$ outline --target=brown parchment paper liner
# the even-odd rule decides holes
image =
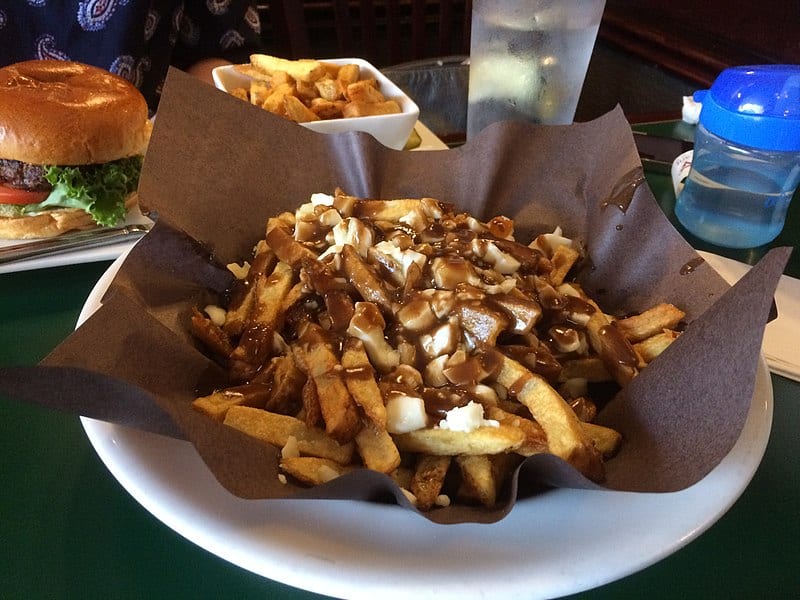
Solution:
[[[459,149],[441,152],[402,152],[386,149],[366,134],[323,135],[306,130],[228,96],[174,69],[168,76],[140,184],[140,204],[159,218],[156,227],[129,254],[104,298],[102,307],[37,367],[0,372],[0,390],[15,397],[191,441],[215,476],[231,493],[244,498],[341,498],[393,502],[412,508],[388,477],[364,470],[311,489],[280,483],[276,477],[279,452],[194,412],[189,404],[199,390],[205,392],[224,382],[224,374],[198,350],[186,327],[191,306],[214,302],[231,281],[223,264],[244,259],[261,236],[268,217],[306,202],[312,192],[332,192],[337,185],[353,195],[381,198],[433,196],[485,218],[501,213],[516,220],[517,239],[525,241],[558,225],[587,246],[589,259],[579,278],[610,314],[640,310],[665,299],[686,309],[690,329],[601,412],[599,421],[622,432],[626,440],[619,455],[607,463],[607,481],[597,487],[559,459],[544,455],[527,459],[506,492],[507,502],[495,510],[453,506],[424,514],[438,523],[498,521],[513,507],[515,500],[551,486],[655,492],[678,491],[702,479],[728,452],[738,438],[751,403],[763,329],[789,249],[773,251],[731,290],[670,225],[646,186],[627,122],[619,108],[593,122],[557,127],[499,123]]]

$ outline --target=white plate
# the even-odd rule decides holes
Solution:
[[[124,241],[97,247],[80,248],[64,252],[0,264],[0,274],[77,264],[114,260],[129,250],[138,240],[138,239]],[[152,225],[153,221],[142,214],[137,207],[130,211],[123,225],[140,224]],[[0,240],[0,250],[5,247],[26,242],[18,240]]]
[[[707,477],[683,492],[660,494],[557,490],[520,502],[504,520],[494,524],[437,525],[398,507],[345,501],[293,500],[256,501],[239,499],[220,486],[189,443],[85,418],[81,420],[91,444],[114,477],[149,512],[183,537],[231,563],[268,578],[318,593],[347,598],[450,598],[479,597],[516,598],[555,597],[597,587],[647,567],[689,543],[719,519],[743,492],[761,461],[768,440],[772,418],[772,387],[764,361],[757,371],[756,391],[742,434],[731,452]],[[85,304],[79,323],[93,312],[123,257],[102,277]]]

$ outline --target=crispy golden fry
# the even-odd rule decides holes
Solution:
[[[385,323],[379,309],[373,302],[356,302],[354,312],[347,330],[347,334],[360,340],[363,344],[371,362],[379,372],[386,373],[398,366],[400,361],[399,352],[388,344],[384,336],[383,330]]]
[[[249,99],[252,104],[259,106],[263,106],[265,102],[272,92],[272,85],[266,81],[257,79],[252,81],[251,82],[249,92]]]
[[[348,336],[344,341],[341,363],[345,371],[344,377],[347,387],[356,403],[361,407],[365,414],[377,426],[382,429],[386,429],[386,409],[382,395],[375,379],[375,373],[363,344],[360,340]]]
[[[262,384],[253,383],[212,392],[212,394],[198,398],[193,401],[193,407],[219,421],[223,421],[229,408],[233,406],[245,406],[257,408],[263,408],[268,400],[271,390],[270,386]]]
[[[261,409],[242,406],[233,406],[228,409],[224,424],[279,448],[284,447],[292,436],[296,441],[301,454],[329,459],[343,465],[351,464],[354,453],[354,443],[340,444],[321,430],[307,427],[302,421],[294,417],[272,413]]]
[[[291,96],[295,93],[294,85],[285,83],[272,87],[269,91],[269,93],[260,104],[261,107],[275,114],[285,116],[285,101],[286,97]]]
[[[253,377],[266,363],[272,352],[274,335],[281,325],[280,319],[282,302],[291,287],[293,280],[293,272],[289,266],[284,263],[277,263],[273,272],[268,275],[260,274],[254,283],[254,296],[250,314],[248,318],[248,326],[241,336],[239,343],[229,355],[232,369],[238,379],[245,381]]]
[[[266,369],[253,378],[253,382],[263,382],[269,385],[269,394],[264,406],[267,411],[283,414],[293,414],[300,408],[303,387],[307,379],[305,375],[296,365],[289,349],[287,354],[273,357]]]
[[[301,397],[303,409],[303,421],[309,426],[323,428],[324,430],[325,425],[320,405],[315,381],[311,378],[307,378],[301,390]]]
[[[345,95],[350,103],[369,104],[385,102],[385,98],[381,92],[377,89],[375,80],[361,80],[356,82],[352,83],[347,86]]]
[[[612,381],[613,378],[606,367],[602,359],[598,357],[590,357],[588,358],[580,358],[563,361],[559,377],[559,381],[565,381],[575,378],[585,379],[590,382],[601,382]]]
[[[284,102],[284,112],[287,118],[295,122],[300,123],[315,121],[320,120],[320,117],[310,109],[296,96],[286,95],[283,100]]]
[[[600,455],[584,432],[575,414],[563,398],[540,376],[529,371],[518,362],[507,357],[502,357],[500,370],[496,376],[498,383],[514,393],[519,401],[527,407],[546,434],[549,452],[564,459],[589,478],[598,481],[603,478],[603,468]]]
[[[622,435],[616,430],[593,423],[585,422],[581,422],[581,426],[589,437],[591,438],[595,446],[602,454],[606,458],[613,456],[619,448],[622,442]]]
[[[519,429],[524,433],[524,443],[514,451],[522,456],[529,456],[540,453],[548,452],[547,436],[539,423],[530,419],[508,412],[497,406],[487,408],[486,414],[488,418]]]
[[[245,88],[235,88],[231,89],[229,93],[233,96],[241,100],[250,102],[250,95],[249,91]]]
[[[644,311],[640,314],[617,320],[615,324],[630,342],[638,342],[662,332],[666,329],[674,329],[685,317],[685,312],[668,303],[661,303]]]
[[[384,473],[390,473],[399,467],[401,460],[399,452],[390,434],[383,428],[378,427],[374,422],[367,420],[354,439],[358,452],[367,468]]]
[[[314,83],[316,90],[320,99],[333,103],[335,101],[342,99],[341,89],[334,78],[325,78],[315,81]]]
[[[222,328],[217,325],[209,318],[201,313],[198,309],[194,308],[192,314],[190,321],[193,334],[212,352],[220,356],[228,356],[234,350],[229,337]]]
[[[350,85],[356,82],[360,79],[360,67],[356,64],[348,64],[340,67],[335,77],[338,87],[343,98],[346,94],[346,91]]]
[[[294,273],[290,266],[282,262],[278,262],[271,274],[259,276],[255,282],[255,295],[250,320],[251,324],[256,324],[276,328],[280,325],[281,309],[283,301],[294,283]]]
[[[664,330],[663,332],[656,334],[637,343],[633,347],[640,359],[640,368],[651,362],[663,352],[680,334],[672,330]]]
[[[352,101],[347,103],[342,110],[344,118],[350,118],[401,113],[402,110],[399,104],[394,100],[387,100],[382,102]]]
[[[520,429],[502,424],[498,427],[482,426],[470,432],[456,431],[445,429],[423,429],[394,435],[396,446],[402,451],[416,452],[433,455],[448,456],[486,454],[493,454],[514,451],[524,443],[525,435]]]
[[[293,348],[293,352],[299,367],[314,381],[326,432],[342,444],[353,440],[361,426],[360,420],[356,406],[343,380],[342,368],[331,344],[321,327],[310,324]]]
[[[493,466],[489,456],[485,455],[475,455],[471,456],[463,455],[455,458],[461,472],[463,480],[471,495],[475,497],[479,502],[485,506],[490,507],[495,504],[497,496],[497,483],[494,477]]]
[[[238,64],[233,66],[234,70],[244,75],[255,79],[269,82],[272,78],[271,76],[257,69],[250,64]]]
[[[345,105],[344,101],[338,100],[329,100],[321,98],[318,98],[311,101],[309,109],[322,120],[327,120],[332,119],[343,118],[343,109]]]
[[[586,299],[596,310],[591,316],[586,326],[587,333],[590,344],[602,359],[606,367],[616,381],[622,386],[627,385],[637,373],[638,359],[630,343],[616,326],[606,316],[594,300]]]
[[[325,66],[319,61],[309,59],[289,60],[263,54],[251,54],[250,59],[251,65],[256,69],[264,74],[271,75],[278,71],[283,71],[296,80],[309,82],[318,80],[327,73]]]
[[[297,80],[295,83],[296,100],[302,104],[304,108],[314,99],[319,97],[318,91],[316,85],[317,81],[311,82]]]
[[[580,253],[576,250],[566,245],[558,245],[554,251],[551,261],[553,268],[550,274],[551,285],[555,287],[561,285],[569,272],[580,257]]]
[[[312,250],[294,240],[293,236],[289,227],[285,222],[276,218],[268,220],[266,240],[269,246],[273,249],[280,260],[288,264],[294,269],[298,269],[302,266],[304,262],[312,261],[316,261],[318,257]]]
[[[341,255],[343,260],[343,267],[349,279],[365,301],[374,303],[386,310],[391,310],[392,302],[383,282],[377,275],[371,266],[367,265],[352,245],[348,244],[343,247]]]
[[[411,480],[409,489],[416,498],[416,505],[421,510],[428,510],[435,505],[440,494],[451,460],[451,456],[440,456],[422,455],[418,461]]]
[[[424,214],[428,211],[441,210],[441,206],[438,201],[431,199],[406,199],[382,200],[364,199],[355,203],[353,217],[370,219],[374,221],[386,221],[392,223],[401,223],[401,218],[406,218],[411,214]]]
[[[318,457],[284,457],[280,463],[280,468],[286,473],[297,479],[301,482],[308,485],[320,485],[338,477],[353,469],[351,467],[345,466],[335,461]]]

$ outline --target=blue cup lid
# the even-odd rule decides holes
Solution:
[[[766,150],[779,151],[800,151],[800,65],[757,65],[733,67],[722,71],[709,90],[695,91],[694,100],[702,103],[699,121],[708,131],[735,144]]]

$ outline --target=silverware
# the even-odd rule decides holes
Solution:
[[[135,241],[148,232],[151,226],[144,224],[134,224],[119,227],[96,229],[65,234],[55,237],[0,248],[0,264],[46,255],[57,254],[77,249],[93,248],[119,242],[123,240]]]

